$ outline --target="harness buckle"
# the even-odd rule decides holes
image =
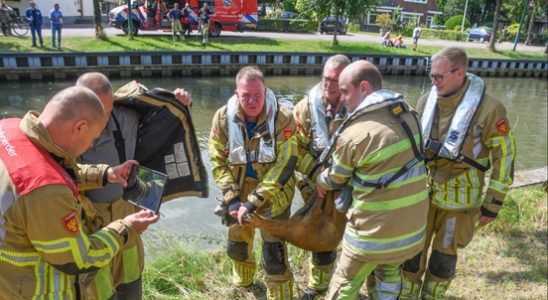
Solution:
[[[437,155],[442,145],[439,141],[432,139],[428,138],[430,139],[426,139],[425,144],[424,143],[425,150],[430,151]]]

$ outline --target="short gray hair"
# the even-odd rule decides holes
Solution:
[[[105,113],[103,105],[96,94],[88,88],[81,86],[74,86],[62,90],[53,96],[44,109],[44,112],[52,113],[54,118],[59,120],[66,121],[82,118],[86,119],[89,123],[95,123],[102,119]]]
[[[103,95],[112,94],[112,87],[110,82],[108,78],[104,74],[97,72],[88,72],[83,74],[77,79],[76,86],[81,86],[86,87],[92,90],[95,94],[99,95]]]
[[[348,66],[351,62],[349,58],[346,56],[341,54],[337,54],[328,58],[324,65],[324,71],[328,68],[334,69],[338,68],[342,66],[344,67]]]
[[[265,83],[264,75],[262,72],[257,66],[246,66],[239,70],[239,71],[236,76],[236,86],[237,86],[240,80],[251,81],[249,80],[259,79],[264,85]]]

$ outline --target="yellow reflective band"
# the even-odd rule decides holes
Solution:
[[[368,164],[375,164],[386,160],[395,155],[407,150],[411,148],[411,141],[407,138],[396,143],[379,150],[375,152],[370,154],[363,159],[358,162],[358,165],[361,166]],[[418,133],[413,136],[417,144],[420,144],[420,134]]]
[[[23,252],[17,252],[0,249],[0,261],[5,262],[18,267],[22,267],[35,266],[40,258],[39,254],[36,252],[25,253]]]
[[[388,211],[410,206],[418,203],[422,201],[426,201],[428,198],[428,193],[425,188],[418,193],[401,198],[383,201],[376,201],[372,202],[364,201],[354,198],[352,204],[353,208],[363,211]]]
[[[343,177],[347,177],[351,176],[354,170],[354,168],[345,164],[335,156],[334,155],[332,156],[333,162],[331,169],[330,175],[338,176]]]

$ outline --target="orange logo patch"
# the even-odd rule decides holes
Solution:
[[[75,212],[71,212],[71,213],[64,217],[62,221],[65,229],[66,229],[68,233],[75,234],[79,231],[78,224],[76,217],[76,213]]]
[[[293,133],[292,129],[288,127],[289,128],[286,128],[284,129],[283,134],[286,140],[290,138],[291,137]]]
[[[498,131],[502,134],[507,134],[508,130],[507,122],[506,119],[502,119],[497,122],[496,123],[495,125]]]

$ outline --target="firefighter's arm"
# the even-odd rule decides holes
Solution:
[[[275,161],[266,172],[254,191],[248,195],[247,202],[243,204],[247,207],[250,213],[267,203],[276,193],[281,193],[283,188],[292,177],[298,161],[297,139],[294,133],[295,129],[295,125],[291,113],[283,114],[281,110],[278,116],[277,137],[276,136],[277,153]],[[286,110],[282,107],[281,109]]]
[[[89,164],[78,164],[78,170],[74,170],[76,177],[76,181],[79,190],[83,191],[87,190],[100,188],[109,181],[106,179],[108,178],[107,173],[109,166],[105,164],[95,164],[97,165]]]
[[[333,152],[331,157],[332,159],[332,163],[330,167],[322,171],[317,177],[316,183],[317,183],[319,193],[320,189],[327,190],[338,190],[345,186],[352,176],[354,171],[355,162],[354,161],[355,145],[343,134],[337,139],[336,148]]]
[[[304,176],[310,175],[309,172],[310,172],[315,161],[314,157],[310,154],[309,150],[309,146],[311,141],[311,126],[310,113],[308,109],[308,98],[304,97],[295,107],[293,111],[293,115],[295,122],[296,127],[295,134],[297,142],[299,158],[298,163],[295,170]]]
[[[90,235],[86,235],[83,230],[79,206],[70,189],[61,185],[51,185],[35,190],[24,197],[24,213],[27,235],[32,244],[42,258],[58,269],[69,274],[75,274],[89,272],[108,265],[110,261],[124,243],[130,238],[134,238],[137,233],[131,224],[121,220],[112,223],[100,230]]]
[[[209,153],[212,164],[212,174],[216,183],[223,194],[223,201],[227,203],[232,201],[239,205],[240,200],[234,201],[239,195],[239,188],[233,176],[228,163],[228,155],[227,151],[228,147],[228,138],[226,130],[222,124],[226,124],[226,114],[221,114],[222,110],[218,110],[214,116],[208,144],[209,146]]]
[[[514,162],[516,151],[515,140],[506,115],[506,111],[502,104],[498,104],[490,115],[486,123],[482,138],[490,152],[492,171],[483,205],[481,209],[482,216],[493,218],[496,217],[503,203],[503,201],[513,181],[514,171]]]

